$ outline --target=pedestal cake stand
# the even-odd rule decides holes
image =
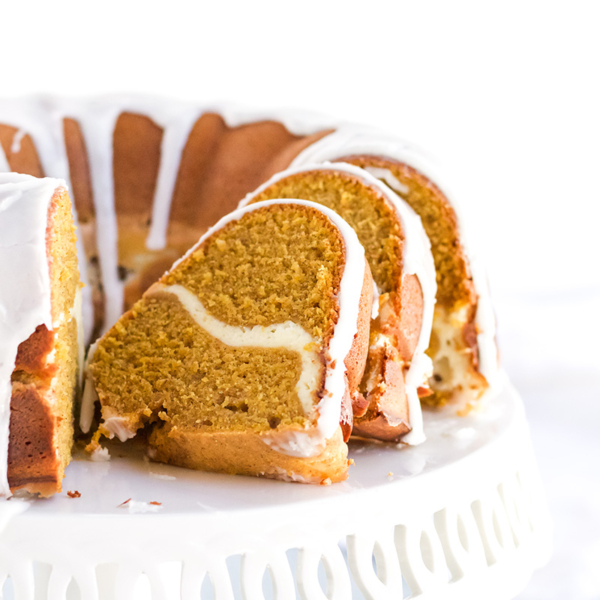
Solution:
[[[112,444],[110,462],[94,462],[80,458],[69,465],[62,495],[46,501],[7,500],[0,513],[0,586],[4,585],[5,599],[26,600],[132,600],[136,598],[199,600],[209,598],[344,600],[348,598],[502,600],[512,598],[524,588],[533,570],[547,562],[551,551],[551,523],[541,487],[521,400],[507,381],[482,412],[459,418],[449,410],[424,415],[427,440],[422,446],[401,448],[353,443],[349,454],[356,462],[346,483],[321,487],[196,472],[148,462],[135,450]]]

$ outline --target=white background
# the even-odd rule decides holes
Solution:
[[[536,576],[521,599],[600,599],[600,341],[600,81],[600,4],[589,2],[391,2],[281,1],[117,2],[0,2],[0,95],[9,96],[41,91],[72,95],[125,91],[149,92],[204,101],[227,100],[258,107],[301,107],[383,127],[419,144],[436,157],[451,178],[488,268],[498,316],[504,365],[525,397],[537,450],[556,520],[556,554],[550,566]]]

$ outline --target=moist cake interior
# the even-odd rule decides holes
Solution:
[[[166,291],[172,286],[180,286],[199,301],[208,314],[227,326],[250,328],[292,322],[310,334],[317,353],[324,348],[332,334],[338,311],[337,301],[330,292],[339,287],[344,266],[344,244],[338,230],[318,213],[301,206],[274,205],[245,214],[239,220],[228,223],[189,255],[123,317],[101,341],[89,367],[103,406],[112,407],[104,416],[115,413],[124,416],[133,431],[147,423],[163,422],[170,428],[211,431],[226,430],[266,431],[292,425],[303,427],[312,415],[306,415],[295,388],[303,365],[299,353],[279,348],[232,347],[221,342],[202,329],[175,295]]]
[[[341,216],[353,228],[365,250],[373,278],[381,294],[389,293],[396,289],[402,266],[398,258],[401,254],[402,234],[398,218],[386,199],[375,191],[370,189],[356,177],[333,171],[321,170],[317,172],[305,172],[294,174],[275,182],[251,200],[257,202],[274,198],[303,199],[318,203],[331,209]],[[379,201],[365,201],[366,197],[375,198]]]

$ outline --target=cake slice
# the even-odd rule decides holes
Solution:
[[[499,382],[498,359],[495,318],[484,270],[466,239],[464,223],[454,199],[426,158],[417,150],[387,134],[360,126],[348,125],[312,144],[291,163],[295,167],[329,161],[341,161],[361,167],[394,191],[419,215],[430,242],[435,263],[437,282],[437,294],[431,342],[428,352],[433,361],[433,371],[429,384],[434,393],[426,398],[427,403],[437,406],[450,403],[465,411],[475,407],[488,390],[493,390]]]
[[[8,496],[21,487],[31,493],[48,496],[60,491],[65,469],[70,460],[73,437],[73,410],[82,337],[79,327],[81,307],[75,231],[69,198],[64,182],[49,178],[39,178],[11,173],[0,173],[0,323],[0,495]]]
[[[431,362],[425,353],[429,344],[435,300],[435,270],[428,241],[419,218],[398,196],[365,171],[347,164],[337,163],[324,165],[308,165],[279,173],[244,200],[242,206],[274,198],[299,198],[316,202],[335,211],[353,228],[364,248],[373,275],[375,297],[370,328],[370,345],[366,370],[359,388],[366,402],[355,404],[354,435],[391,442],[421,443],[424,439],[419,397],[430,393],[427,383],[431,372]]]
[[[93,386],[101,405],[102,422],[97,434],[127,440],[144,428],[149,456],[155,460],[189,468],[315,483],[345,480],[348,466],[346,441],[352,425],[351,403],[365,366],[372,297],[372,280],[363,250],[353,230],[336,214],[315,204],[274,200],[239,210],[221,220],[98,341],[87,369],[86,397],[91,398],[87,386]]]
[[[355,155],[339,158],[363,168],[378,178],[401,196],[422,219],[423,225],[430,240],[437,273],[437,297],[431,342],[428,352],[433,361],[434,367],[430,385],[434,393],[425,400],[430,404],[441,405],[451,402],[469,411],[497,379],[498,359],[495,338],[495,318],[490,303],[486,280],[478,270],[473,257],[469,255],[457,212],[441,189],[430,179],[412,166],[391,158],[367,155]]]

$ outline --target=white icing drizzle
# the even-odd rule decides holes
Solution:
[[[181,157],[184,148],[193,127],[200,115],[196,107],[190,110],[181,112],[173,123],[166,127],[163,136],[161,147],[161,160],[153,204],[153,209],[150,229],[146,243],[147,249],[163,249],[166,245],[167,232],[170,214],[170,209],[178,174]]]
[[[42,97],[33,97],[17,100],[0,100],[0,113],[2,121],[19,128],[23,135],[30,135],[34,142],[44,173],[64,180],[70,190],[72,211],[75,223],[78,223],[77,216],[70,178],[70,174],[63,131],[63,114],[52,100]],[[87,345],[91,333],[93,321],[92,291],[88,284],[87,265],[86,257],[81,236],[77,238],[77,251],[80,276],[85,286],[82,291],[82,301],[83,323]],[[2,169],[2,152],[0,152],[0,172]],[[10,170],[7,163],[6,170]]]
[[[311,111],[301,110],[264,110],[248,109],[235,104],[218,104],[206,107],[202,112],[214,112],[221,115],[228,127],[238,127],[242,125],[263,121],[271,121],[280,122],[292,135],[303,136],[310,135],[325,130],[335,128],[341,124],[340,120]]]
[[[376,319],[379,315],[379,300],[380,294],[377,285],[373,279],[373,300],[371,318],[372,320]]]
[[[1,144],[0,145],[0,173],[6,172],[10,172],[10,168],[7,157]]]
[[[84,382],[83,383],[83,390],[81,399],[81,403],[79,425],[83,433],[88,433],[91,427],[94,415],[94,407],[98,397],[95,388],[88,377],[86,376],[87,366],[91,361],[96,351],[98,342],[94,342],[89,348],[83,371]]]
[[[479,353],[479,370],[493,389],[499,383],[496,339],[496,324],[484,270],[473,247],[469,242],[465,226],[465,220],[461,213],[460,206],[454,195],[449,192],[448,187],[432,165],[432,158],[418,148],[381,131],[364,126],[344,124],[336,131],[311,145],[300,153],[292,162],[292,167],[335,160],[345,156],[360,155],[370,155],[393,159],[411,166],[431,180],[440,189],[455,211],[459,230],[459,238],[469,262],[470,271],[478,298],[477,311],[475,320]],[[389,175],[382,178],[393,188],[399,191],[389,180]]]
[[[128,111],[147,116],[165,129],[161,150],[162,158],[154,201],[152,223],[147,242],[148,249],[164,248],[171,201],[182,149],[196,118],[208,112],[220,114],[230,128],[262,120],[278,121],[295,135],[307,135],[330,128],[338,128],[335,132],[308,147],[293,161],[292,166],[336,159],[343,155],[364,154],[387,157],[409,164],[440,185],[424,153],[396,138],[372,128],[342,123],[334,119],[302,111],[253,111],[233,105],[213,104],[204,106],[170,99],[124,95],[114,95],[92,100],[51,98],[42,97],[0,101],[0,120],[32,136],[45,173],[70,181],[62,125],[64,117],[72,117],[80,123],[89,156],[98,226],[97,231],[100,267],[105,291],[105,330],[121,315],[123,304],[123,286],[118,277],[117,226],[114,210],[114,187],[112,175],[112,139],[116,120],[121,113]],[[473,254],[469,252],[472,274],[479,298],[476,318],[481,371],[488,381],[493,381],[497,372],[497,355],[495,341],[495,320],[488,297],[485,277]],[[84,327],[89,339],[93,319],[90,286],[83,290]],[[87,283],[86,263],[82,245],[78,239],[78,252],[82,282]],[[396,192],[404,193],[401,182],[391,180],[388,174],[379,174]],[[5,154],[0,149],[0,171],[9,171]],[[466,248],[464,231],[461,231],[461,241]],[[442,192],[451,199],[445,187]]]
[[[318,415],[316,424],[304,430],[271,433],[261,436],[264,442],[275,450],[289,455],[307,457],[319,454],[327,440],[332,437],[339,426],[342,400],[346,391],[345,368],[344,361],[350,350],[356,334],[365,265],[364,250],[352,228],[336,213],[318,204],[302,200],[286,200],[278,199],[258,203],[243,207],[225,216],[202,236],[198,243],[187,252],[185,256],[175,263],[174,268],[201,245],[205,240],[230,222],[238,220],[245,214],[266,206],[281,204],[295,204],[311,207],[325,214],[340,232],[344,240],[346,252],[346,262],[337,298],[339,305],[339,315],[335,330],[329,344],[329,358],[325,383],[325,393],[316,408]]]
[[[395,177],[389,169],[365,166],[364,169],[379,180],[383,180],[389,187],[393,189],[396,193],[405,195],[409,193],[409,188]]]
[[[11,148],[11,153],[16,154],[21,151],[21,143],[26,134],[25,130],[19,129],[15,134],[12,141]]]
[[[381,193],[394,207],[401,221],[404,235],[403,262],[403,278],[407,275],[416,275],[420,282],[423,298],[423,311],[421,327],[416,347],[411,360],[411,364],[405,378],[405,386],[409,409],[409,419],[412,430],[403,437],[403,442],[413,445],[421,443],[425,440],[420,400],[418,394],[418,388],[426,382],[431,370],[431,361],[425,353],[428,347],[432,328],[437,287],[435,269],[429,240],[424,231],[421,220],[408,204],[371,174],[360,168],[344,163],[305,164],[288,169],[277,174],[256,190],[246,196],[239,206],[247,206],[252,199],[277,182],[292,175],[311,171],[330,170],[346,173],[361,180]]]
[[[114,198],[113,159],[113,133],[120,111],[117,107],[103,106],[92,110],[81,110],[76,116],[85,140],[89,161],[96,221],[96,242],[98,250],[98,257],[104,293],[104,305],[105,313],[104,328],[113,323],[122,315],[124,302],[124,287],[118,276],[118,237]]]
[[[299,325],[291,321],[267,326],[241,327],[228,325],[209,314],[198,297],[186,288],[180,285],[165,286],[160,283],[152,288],[152,292],[159,291],[175,295],[200,327],[212,336],[228,346],[236,347],[283,348],[297,353],[301,356],[302,364],[302,371],[296,386],[297,393],[305,413],[311,418],[314,408],[314,395],[320,381],[321,365],[318,353],[310,348],[315,346],[313,337]]]
[[[7,469],[11,395],[12,391],[11,376],[14,369],[19,344],[28,339],[39,325],[45,325],[49,330],[53,329],[51,309],[50,278],[46,245],[46,232],[49,206],[56,188],[65,187],[65,182],[51,178],[38,179],[29,176],[10,173],[0,175],[0,281],[11,283],[0,287],[0,495],[9,496],[10,492],[7,476]]]

